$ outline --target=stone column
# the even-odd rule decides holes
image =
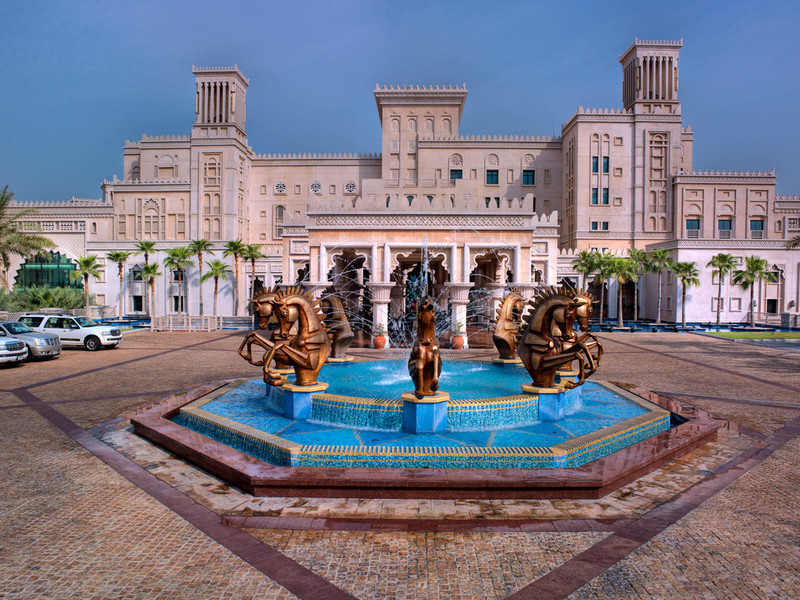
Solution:
[[[469,299],[469,291],[473,286],[472,282],[456,282],[445,284],[449,291],[452,310],[452,321],[455,325],[456,322],[461,323],[464,336],[464,348],[468,348],[468,336],[466,335],[467,315],[467,306]]]
[[[391,289],[395,284],[392,282],[376,282],[367,284],[372,294],[373,314],[373,331],[382,330],[388,332],[388,314],[389,304],[391,300],[390,295]],[[387,334],[387,346],[390,346],[390,341]]]

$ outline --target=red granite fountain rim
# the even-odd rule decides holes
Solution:
[[[373,498],[598,498],[634,480],[704,443],[713,440],[722,423],[705,411],[680,401],[640,388],[634,388],[629,391],[687,420],[683,424],[581,467],[561,469],[474,469],[306,467],[285,467],[272,465],[181,426],[169,420],[185,405],[235,380],[215,382],[163,400],[131,417],[135,433],[224,480],[256,496],[360,497]]]

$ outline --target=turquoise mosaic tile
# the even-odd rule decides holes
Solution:
[[[262,380],[247,381],[211,399],[195,401],[185,413],[175,419],[179,423],[273,464],[300,466],[447,468],[539,468],[583,465],[669,428],[669,413],[621,391],[615,392],[592,381],[581,387],[581,399],[568,416],[556,421],[538,422],[536,397],[519,393],[519,386],[530,379],[524,369],[510,369],[485,363],[466,363],[459,373],[490,380],[483,389],[493,389],[496,397],[477,399],[467,384],[448,390],[451,395],[448,429],[436,434],[410,434],[401,430],[402,402],[387,391],[393,385],[402,393],[412,387],[403,362],[398,372],[398,361],[338,366],[330,372],[347,375],[344,389],[336,379],[324,393],[315,394],[311,420],[305,421],[283,418],[281,391],[271,388],[269,396]],[[349,397],[342,392],[358,378],[349,371],[353,365],[379,366],[374,378],[360,379],[356,389],[360,395]],[[262,431],[263,435],[250,435],[248,427]],[[382,386],[372,386],[373,381],[382,381]],[[238,432],[236,422],[246,429]]]

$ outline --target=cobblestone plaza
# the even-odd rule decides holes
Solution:
[[[800,444],[800,355],[795,348],[750,344],[685,333],[600,334],[607,354],[596,378],[637,385],[707,410],[724,423],[716,440],[597,500],[441,500],[309,498],[254,498],[177,459],[132,434],[126,417],[170,394],[226,378],[259,376],[235,354],[242,333],[192,334],[129,332],[120,348],[101,352],[67,351],[58,360],[0,369],[0,443],[4,460],[0,510],[0,598],[447,598],[800,598],[800,479],[795,461]],[[470,349],[443,357],[489,359],[494,352]],[[384,358],[388,352],[353,349],[361,358]]]

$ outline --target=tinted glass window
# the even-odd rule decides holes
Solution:
[[[18,319],[18,321],[27,325],[30,327],[36,327],[40,325],[43,321],[43,317],[37,317],[25,316]]]
[[[33,332],[28,326],[23,323],[7,323],[3,325],[3,328],[12,334],[20,334]]]

